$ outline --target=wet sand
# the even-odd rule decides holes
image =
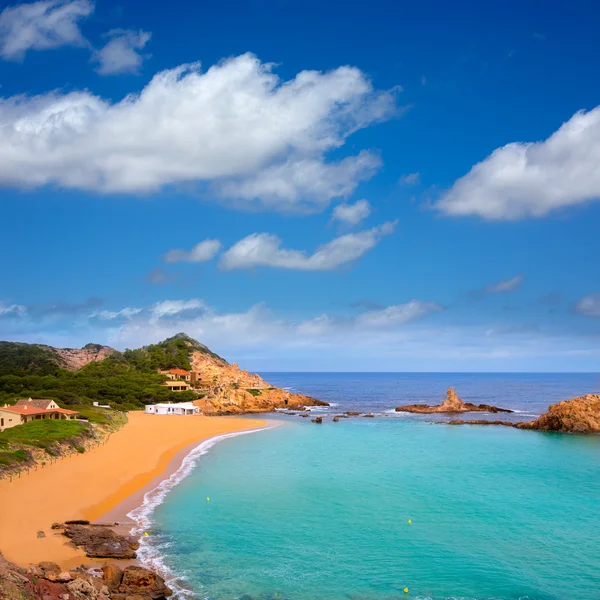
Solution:
[[[189,451],[203,441],[214,436],[262,427],[267,424],[263,420],[232,417],[218,417],[161,415],[147,415],[141,412],[128,413],[129,423],[111,436],[107,443],[83,454],[65,458],[11,481],[0,480],[0,549],[7,559],[25,566],[43,560],[56,562],[65,568],[83,563],[90,563],[81,550],[65,545],[67,539],[50,531],[51,523],[74,519],[122,521],[128,511],[142,503],[144,493],[177,470]],[[37,534],[40,530],[46,532],[46,537],[38,539]]]

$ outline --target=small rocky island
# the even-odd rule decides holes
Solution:
[[[477,405],[463,402],[457,395],[454,388],[450,387],[447,391],[447,396],[442,404],[432,406],[424,404],[416,404],[400,406],[395,409],[396,412],[405,412],[422,414],[445,413],[449,414],[471,412],[510,413],[514,411],[485,404],[481,404]]]
[[[520,429],[527,429],[541,431],[571,433],[600,433],[600,394],[590,394],[551,405],[548,411],[533,421],[513,423],[497,421],[477,420],[453,420],[448,424],[457,425],[461,424],[480,425],[499,425],[510,426]]]

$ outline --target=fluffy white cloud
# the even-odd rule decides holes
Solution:
[[[332,270],[342,265],[358,259],[377,244],[383,236],[391,234],[395,226],[395,222],[389,222],[377,227],[357,233],[347,234],[334,239],[316,250],[313,254],[309,255],[304,251],[281,248],[281,241],[276,235],[265,233],[255,233],[239,241],[222,255],[219,264],[222,269],[229,270],[262,266],[309,271],[321,271]]]
[[[346,203],[336,206],[333,211],[333,219],[343,222],[350,225],[355,225],[369,216],[371,212],[369,201],[363,199],[353,203]]]
[[[542,217],[555,210],[581,204],[600,198],[600,106],[588,112],[582,111],[577,113],[545,141],[534,143],[512,143],[496,150],[482,162],[474,166],[468,174],[456,181],[450,190],[437,202],[437,209],[448,215],[457,216],[473,215],[492,220],[512,220],[530,217]]]
[[[497,283],[486,286],[483,291],[489,294],[504,293],[513,291],[519,288],[525,278],[521,275],[516,275],[510,279],[501,281]]]
[[[250,201],[258,200],[263,206],[295,210],[319,210],[326,207],[332,198],[350,196],[361,180],[370,179],[381,166],[381,159],[375,154],[368,151],[361,151],[357,156],[349,157],[335,163],[326,163],[320,158],[293,158],[281,164],[268,167],[251,176],[225,182],[219,185],[219,193],[225,196]]]
[[[145,57],[140,52],[151,38],[151,33],[139,31],[117,29],[111,31],[107,34],[110,39],[104,47],[94,53],[93,59],[99,63],[97,72],[102,75],[108,75],[128,73],[138,73]]]
[[[575,306],[575,312],[582,315],[594,317],[600,317],[600,292],[596,292],[596,293],[588,295],[580,299]]]
[[[56,48],[62,46],[84,46],[89,45],[79,30],[78,22],[91,14],[94,9],[94,4],[88,0],[45,0],[36,2],[7,7],[0,14],[0,55],[6,60],[21,60],[28,50],[40,50]]]
[[[389,117],[395,111],[396,93],[375,91],[363,73],[354,67],[341,67],[329,72],[303,71],[290,81],[281,81],[273,72],[273,65],[261,63],[254,55],[246,54],[220,62],[202,73],[198,64],[186,65],[157,74],[141,93],[113,103],[84,91],[65,94],[56,92],[29,98],[19,97],[0,100],[0,184],[32,187],[54,184],[65,187],[106,192],[150,192],[170,183],[209,182],[216,195],[236,196],[248,202],[253,197],[279,208],[305,206],[323,208],[332,197],[352,192],[358,180],[373,173],[379,161],[367,152],[332,164],[325,161],[325,152],[341,147],[352,132]]]
[[[168,263],[187,262],[205,262],[214,258],[221,248],[221,241],[214,239],[206,239],[195,246],[192,250],[188,251],[180,249],[173,249],[167,252],[164,257],[164,261]]]

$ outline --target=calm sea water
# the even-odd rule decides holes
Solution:
[[[154,512],[143,552],[148,557],[162,556],[163,565],[184,581],[188,597],[201,599],[322,600],[468,599],[485,600],[600,600],[600,437],[548,434],[504,428],[452,427],[419,418],[350,419],[318,426],[296,416],[273,416],[277,428],[223,440],[200,459],[187,478],[173,488]],[[536,415],[552,402],[599,389],[598,375],[267,374],[268,380],[339,404],[334,410],[359,410],[383,413],[401,403],[439,401],[451,383],[465,400],[496,404]]]

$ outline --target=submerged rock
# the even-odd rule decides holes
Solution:
[[[508,421],[492,420],[483,420],[479,419],[469,420],[456,419],[448,422],[448,424],[453,425],[497,425],[504,426],[513,427],[516,425],[513,423]]]
[[[450,387],[447,391],[447,396],[442,404],[432,406],[424,404],[416,404],[401,406],[395,409],[396,412],[404,412],[424,414],[441,413],[485,412],[498,413],[498,412],[509,413],[514,411],[485,404],[481,404],[477,405],[463,402],[457,395],[454,388]]]
[[[320,416],[319,416],[314,419],[311,420],[313,423],[322,424],[323,420],[324,419]]]
[[[333,417],[332,421],[335,422],[339,422],[340,418],[339,416],[334,416],[336,417]]]

